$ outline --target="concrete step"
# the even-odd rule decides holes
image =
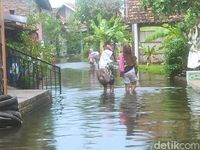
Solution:
[[[46,105],[48,105],[52,103],[52,96],[50,91],[48,90],[16,90],[9,89],[8,92],[8,94],[12,96],[16,96],[18,98],[19,108],[21,114],[27,113],[35,110],[40,109]]]

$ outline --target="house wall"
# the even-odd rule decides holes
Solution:
[[[61,17],[65,17],[65,9],[66,8],[62,7],[58,10],[57,15],[63,16]]]
[[[65,15],[67,21],[69,17],[73,12],[68,8],[65,9]]]
[[[4,9],[4,13],[6,14],[10,14],[10,10],[14,10],[16,12],[13,14],[17,15],[22,16],[28,16],[28,15],[31,11],[32,10],[36,10],[36,13],[40,13],[40,9],[36,4],[34,0],[7,0],[3,2]],[[39,36],[39,38],[40,42],[43,38],[42,30],[42,26],[40,24],[38,25],[37,26],[37,30],[38,28],[37,32]]]
[[[64,6],[61,8],[60,9],[57,14],[58,14],[58,15],[63,17],[65,21],[67,21],[69,17],[73,12],[72,10],[65,6]]]
[[[6,2],[5,0],[3,4],[4,8],[4,12],[7,14],[11,13],[8,11],[10,10],[15,10],[15,15],[26,16],[27,16],[31,9],[32,0],[6,0]]]

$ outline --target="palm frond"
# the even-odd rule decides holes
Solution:
[[[146,42],[151,42],[159,38],[161,38],[165,37],[169,34],[170,30],[166,28],[162,27],[157,27],[159,28],[155,31],[156,32],[146,38],[145,41]]]

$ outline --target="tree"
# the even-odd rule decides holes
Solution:
[[[71,30],[70,35],[66,35],[69,37],[67,38],[73,38],[73,41],[77,41],[81,38],[82,39],[84,39],[84,53],[87,54],[87,50],[90,48],[99,49],[99,44],[101,48],[105,42],[111,40],[116,41],[121,41],[125,38],[122,35],[122,29],[118,30],[119,26],[124,26],[121,19],[117,21],[118,16],[120,12],[123,2],[122,0],[90,0],[77,0],[77,4],[76,11],[74,15],[75,20],[71,21],[66,24],[66,28],[70,29]],[[126,32],[128,34],[123,34],[126,38],[130,35]],[[116,37],[114,37],[113,33],[115,33]],[[78,25],[79,29],[77,31],[77,27]],[[118,38],[122,37],[122,39],[120,40]],[[73,43],[71,40],[68,42]],[[128,28],[126,26],[126,28],[123,32]],[[82,32],[83,30],[82,29],[84,28],[84,32]],[[73,36],[73,34],[78,36]],[[80,45],[80,41],[79,40],[79,45]]]
[[[76,54],[80,53],[81,49],[81,43],[82,45],[81,41],[83,40],[83,36],[84,32],[83,27],[74,15],[71,15],[68,19],[68,20],[63,26],[63,31],[62,36],[65,40],[66,38],[67,44],[66,43],[67,47],[67,53],[70,54]]]
[[[50,14],[44,12],[40,14],[40,20],[43,26],[43,30],[45,42],[46,43],[54,45],[56,49],[57,55],[59,55],[60,47],[61,49],[61,43],[60,45],[62,38],[61,36],[62,32],[62,26],[61,21],[56,18]]]
[[[112,17],[112,18],[108,20],[104,19],[99,15],[98,14],[97,21],[97,25],[93,20],[91,26],[93,30],[93,32],[92,39],[97,40],[100,42],[100,50],[102,50],[105,43],[109,41],[113,41],[115,43],[119,42],[120,43],[129,43],[131,39],[131,36],[127,29],[128,29],[129,26],[122,23],[122,19],[118,17]]]
[[[55,49],[54,45],[47,43],[43,43],[32,37],[32,34],[37,30],[37,26],[40,22],[41,24],[41,16],[39,16],[39,14],[34,13],[30,13],[27,18],[27,23],[25,28],[26,29],[21,32],[17,41],[8,41],[8,43],[7,45],[12,48],[17,50],[22,51],[30,55],[41,59],[46,61],[51,62],[53,58],[52,57],[52,53],[56,52],[55,51]]]
[[[153,9],[154,14],[156,13],[160,15],[168,16],[173,15],[179,15],[183,16],[183,19],[178,22],[169,23],[172,25],[165,25],[163,26],[164,28],[161,27],[154,35],[148,38],[148,40],[153,39],[160,36],[160,37],[164,37],[163,46],[165,50],[165,69],[168,74],[172,76],[178,75],[178,74],[182,73],[182,71],[186,69],[187,61],[187,57],[189,50],[188,42],[188,38],[187,36],[191,28],[198,23],[200,16],[200,1],[198,0],[145,0],[141,0],[145,9],[149,7]]]
[[[200,1],[198,0],[141,0],[142,4],[145,9],[149,8],[149,7],[153,9],[153,13],[165,16],[176,15],[181,15],[183,19],[182,18],[182,22],[184,23],[184,28],[185,32],[189,32],[189,29],[198,23],[200,16]]]
[[[187,59],[186,59],[188,52],[188,39],[185,33],[182,28],[183,28],[181,23],[180,23],[173,26],[172,26],[168,24],[164,24],[163,27],[157,27],[157,29],[154,34],[151,35],[145,39],[145,42],[150,42],[154,40],[159,38],[163,38],[162,45],[163,46],[159,49],[163,49],[165,53],[165,63],[164,61],[165,66],[165,70],[168,75],[173,76],[180,74],[184,70],[185,70],[187,63],[186,65]]]
[[[143,51],[145,56],[146,55],[147,56],[146,60],[147,62],[147,66],[151,64],[152,62],[152,60],[155,54],[156,54],[156,50],[158,49],[154,48],[157,46],[155,45],[151,47],[149,46],[146,47],[142,45],[141,48]]]
[[[99,14],[103,17],[101,18],[109,19],[113,17],[111,16],[118,16],[116,15],[120,14],[120,10],[122,6],[123,2],[122,0],[87,0],[77,0],[77,9],[76,16],[81,23],[86,25],[89,29],[90,25],[90,21],[93,20],[96,24],[97,22],[97,17]]]
[[[199,0],[142,0],[142,3],[145,9],[149,7],[153,8],[153,10],[156,14],[157,13],[169,16],[169,15],[178,14],[186,14],[188,10],[196,10],[194,11],[199,12],[200,4]]]

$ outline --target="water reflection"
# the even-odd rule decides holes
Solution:
[[[97,74],[95,68],[90,68],[89,72],[89,76],[90,82],[89,81],[90,85],[90,87],[89,85],[90,89],[93,89],[97,88],[98,83]]]
[[[55,150],[55,145],[52,143],[56,143],[55,142],[53,134],[53,130],[52,130],[54,126],[53,124],[52,117],[49,111],[50,106],[45,106],[42,110],[33,112],[29,114],[23,116],[23,124],[21,128],[16,128],[12,130],[7,130],[1,131],[0,129],[0,149],[5,150],[27,150],[31,149],[44,150]]]
[[[132,95],[128,94],[127,93],[124,97],[120,105],[120,122],[122,125],[126,125],[127,129],[127,136],[128,136],[132,135],[134,128],[136,124],[137,114],[139,108],[138,107],[137,99],[136,96],[136,92]]]
[[[190,110],[187,103],[187,98],[185,95],[185,89],[179,88],[166,88],[159,91],[161,92],[153,95],[149,95],[147,99],[142,101],[144,102],[146,106],[141,109],[141,112],[146,112],[146,115],[144,115],[140,119],[140,126],[144,129],[152,132],[154,136],[152,138],[155,142],[160,140],[165,141],[178,140],[182,140],[189,139],[190,137],[190,132],[188,132],[189,123],[190,115]]]
[[[115,99],[115,95],[111,93],[112,94],[103,93],[100,97],[100,105],[101,111],[106,112],[114,112],[115,111],[114,106]]]

